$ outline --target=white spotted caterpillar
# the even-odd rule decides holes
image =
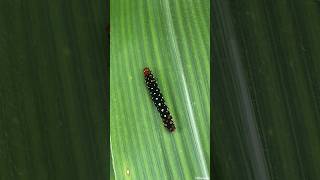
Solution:
[[[176,129],[170,113],[168,110],[168,108],[165,103],[165,101],[161,93],[157,83],[155,79],[152,74],[150,69],[146,67],[143,71],[144,73],[145,81],[151,97],[154,104],[157,108],[158,112],[159,112],[162,119],[164,125],[170,132],[174,132],[175,130]]]

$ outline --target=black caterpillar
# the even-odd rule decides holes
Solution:
[[[175,131],[175,129],[176,129],[170,113],[168,110],[168,108],[165,103],[165,101],[161,93],[157,83],[155,79],[152,74],[150,69],[146,67],[145,69],[144,67],[144,74],[146,85],[148,89],[153,102],[159,112],[163,122],[164,126],[171,132]]]

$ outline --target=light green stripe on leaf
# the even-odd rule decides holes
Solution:
[[[111,120],[110,118],[112,158],[115,179],[192,179],[209,176],[209,127],[210,123],[209,116],[209,47],[210,42],[209,25],[209,8],[204,5],[210,2],[188,3],[181,1],[173,2],[166,0],[141,0],[135,1],[122,0],[118,1],[111,1],[111,91]],[[146,66],[150,68],[157,79],[160,88],[178,129],[172,135],[164,128],[159,114],[153,104],[144,83],[142,70]],[[195,21],[196,27],[191,26]],[[130,173],[125,173],[128,168]]]

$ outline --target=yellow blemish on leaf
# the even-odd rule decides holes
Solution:
[[[128,168],[126,171],[126,175],[129,176],[130,174],[130,172]]]

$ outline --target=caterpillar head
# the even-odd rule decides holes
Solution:
[[[149,68],[147,67],[145,67],[143,71],[144,73],[144,75],[145,77],[149,75],[150,73],[151,75],[151,72]]]

